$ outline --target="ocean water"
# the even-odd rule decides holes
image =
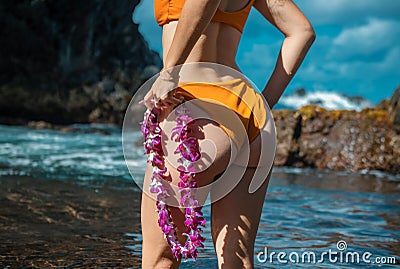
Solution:
[[[377,263],[376,257],[395,257],[399,265],[400,246],[400,176],[390,175],[376,171],[355,173],[321,170],[275,167],[272,176],[265,201],[255,249],[255,268],[295,267],[330,268],[351,268],[363,265],[370,268],[383,268],[395,266],[388,264],[383,265]],[[52,130],[35,130],[20,126],[0,126],[0,177],[25,177],[51,180],[65,180],[78,182],[90,187],[93,182],[105,182],[122,181],[130,182],[135,187],[132,177],[144,177],[145,158],[141,147],[137,147],[132,163],[137,167],[132,176],[128,172],[122,152],[120,128],[106,125],[74,125],[77,131],[68,133]],[[205,230],[206,242],[205,249],[201,250],[198,261],[183,262],[181,268],[217,268],[217,262],[211,239],[209,225]],[[131,258],[140,262],[141,244],[140,230],[128,231],[124,234],[127,239],[124,249],[131,254]],[[317,263],[300,262],[304,252],[314,252],[317,261],[323,258],[325,262]],[[360,263],[341,261],[339,256],[347,254],[356,253],[360,258]],[[361,260],[362,255],[367,252],[371,253],[369,259],[372,263],[366,263]],[[282,262],[278,262],[278,255],[271,252],[286,252],[286,258],[281,257]],[[337,257],[338,261],[329,260],[328,253],[337,251],[331,258]],[[209,219],[210,207],[204,207],[205,216]],[[138,133],[134,135],[139,139],[142,134]],[[296,256],[301,258],[296,262]]]

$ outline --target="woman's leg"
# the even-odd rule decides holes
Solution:
[[[142,268],[178,268],[180,262],[173,258],[169,247],[157,223],[158,217],[156,209],[155,201],[144,192],[142,198],[141,216],[143,241],[142,258]],[[229,139],[219,126],[208,120],[196,120],[195,125],[199,126],[201,130],[201,140],[209,139],[215,146],[215,158],[207,169],[197,174],[195,179],[199,187],[210,184],[214,179],[216,175],[224,171],[230,159],[231,152]],[[177,231],[179,236],[186,231],[183,224],[184,218],[184,213],[178,208],[170,206],[171,216],[176,226]],[[166,161],[166,165],[171,177],[172,184],[176,185],[179,181],[179,172],[171,166]],[[144,182],[144,188],[148,188],[152,169],[151,165],[147,164]],[[198,197],[199,200],[205,200],[206,194],[204,192],[202,197]],[[182,244],[187,237],[180,237]],[[208,159],[203,161],[210,164],[210,160]]]
[[[268,184],[272,169],[270,171],[261,187],[255,192],[250,194],[248,190],[251,181],[256,168],[247,167],[244,176],[234,190],[220,200],[212,204],[211,213],[211,226],[213,239],[218,258],[219,268],[240,269],[254,267],[254,244],[256,236]],[[232,164],[232,174],[237,168],[238,174],[243,170],[243,167]]]
[[[158,224],[158,214],[156,211],[156,203],[154,199],[144,192],[142,192],[141,214],[142,236],[143,240],[142,247],[142,268],[148,269],[159,268],[178,268],[180,262],[173,258],[170,248],[165,239]],[[183,213],[177,208],[170,208],[173,220],[177,225],[176,229],[179,235],[182,233],[183,225],[179,225],[183,222],[184,217]],[[151,164],[147,164],[144,182],[144,188],[148,188],[150,181],[150,177],[152,173],[152,169]],[[179,239],[182,243],[182,238]]]

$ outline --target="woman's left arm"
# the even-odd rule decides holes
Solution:
[[[221,0],[186,0],[182,9],[180,16],[171,45],[164,62],[164,70],[184,63],[198,40],[210,22],[216,11],[219,5]],[[181,101],[173,97],[174,90],[166,92],[166,89],[171,88],[166,85],[176,82],[176,77],[172,74],[170,72],[162,71],[159,77],[153,85],[148,94],[144,97],[144,102],[147,107],[151,109],[151,99],[155,99],[157,107],[170,106],[176,104]]]

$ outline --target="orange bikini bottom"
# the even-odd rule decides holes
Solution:
[[[250,144],[257,136],[266,123],[266,108],[261,94],[255,91],[248,81],[240,78],[224,82],[218,82],[214,83],[206,82],[190,82],[180,83],[174,94],[177,97],[183,97],[187,101],[195,99],[201,99],[201,101],[196,103],[209,115],[209,119],[214,121],[223,129],[236,145],[240,149],[246,138],[246,134]]]

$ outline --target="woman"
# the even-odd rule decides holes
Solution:
[[[218,63],[240,71],[235,61],[236,54],[244,25],[251,7],[255,7],[261,14],[285,36],[274,71],[262,93],[271,108],[276,104],[288,84],[298,69],[315,38],[315,34],[309,21],[291,0],[238,0],[234,1],[224,0],[155,0],[155,11],[156,19],[163,29],[163,70],[186,63],[203,62]],[[226,196],[211,205],[211,230],[220,268],[253,268],[254,245],[270,173],[266,177],[262,186],[254,193],[248,193],[249,181],[256,168],[257,160],[252,158],[260,147],[259,135],[252,139],[250,145],[251,157],[245,172],[238,185]],[[158,226],[157,219],[156,206],[153,199],[144,194],[142,200],[143,268],[178,268],[180,261],[175,259]],[[210,139],[216,146],[216,153],[211,166],[207,169],[196,175],[196,181],[200,186],[209,184],[225,170],[230,159],[231,145],[227,136],[221,135],[221,128],[211,120],[201,120],[195,123],[201,125],[204,139]],[[175,91],[165,91],[171,81],[175,79],[173,72],[163,71],[143,100],[149,109],[155,102],[156,107],[165,112],[165,117],[160,118],[161,123],[171,109],[183,101]],[[180,209],[171,207],[170,213],[180,235],[186,230],[183,224],[183,214]],[[178,172],[168,166],[172,183],[178,181]],[[144,182],[150,181],[151,167],[148,163]],[[219,76],[209,71],[208,76]]]

